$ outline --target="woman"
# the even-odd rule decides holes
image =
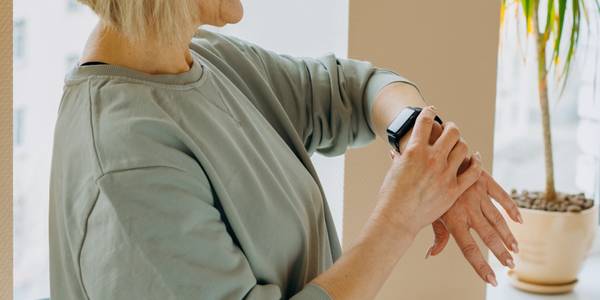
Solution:
[[[496,279],[467,231],[473,226],[504,265],[513,265],[509,250],[516,251],[516,242],[487,195],[493,196],[506,208],[513,219],[518,220],[518,212],[504,191],[481,169],[478,154],[472,160],[456,126],[448,121],[443,127],[434,122],[435,112],[430,106],[421,112],[413,130],[400,141],[401,156],[396,154],[377,198],[377,206],[355,245],[342,254],[323,192],[309,158],[315,151],[328,155],[340,155],[350,146],[364,145],[377,135],[384,136],[386,127],[406,106],[425,106],[416,88],[400,76],[363,62],[339,59],[329,56],[318,59],[301,59],[278,55],[246,42],[196,29],[205,24],[220,26],[238,22],[243,15],[240,0],[80,0],[98,14],[101,20],[89,39],[79,65],[67,76],[56,129],[52,168],[50,220],[51,299],[372,299],[421,228],[433,223],[437,239],[427,255],[441,252],[451,232],[481,277],[493,285]]]

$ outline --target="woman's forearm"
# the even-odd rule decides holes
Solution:
[[[371,216],[354,245],[342,255],[331,268],[314,279],[312,283],[318,285],[329,293],[332,299],[373,299],[400,258],[412,243],[416,234],[411,227],[398,224],[388,223],[386,218],[376,211]]]
[[[374,298],[399,260],[414,240],[416,232],[409,224],[398,224],[398,219],[390,219],[385,216],[383,204],[379,203],[353,246],[345,252],[331,268],[314,279],[312,283],[318,285],[329,293],[333,299],[370,299]],[[423,107],[425,104],[420,94],[416,88],[408,83],[399,82],[390,84],[381,90],[376,99],[373,107],[372,120],[376,134],[382,138],[386,138],[386,129],[400,111],[407,106],[414,106]]]

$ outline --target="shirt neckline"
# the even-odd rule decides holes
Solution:
[[[79,66],[79,64],[75,65],[65,77],[65,82],[77,81],[91,77],[97,76],[120,77],[130,78],[139,81],[151,83],[156,83],[165,85],[184,86],[198,84],[204,77],[205,67],[197,57],[192,53],[193,62],[188,71],[176,74],[150,74],[122,66],[110,64],[100,64]]]

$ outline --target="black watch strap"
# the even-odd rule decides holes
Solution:
[[[407,134],[414,126],[418,116],[421,112],[423,108],[417,107],[406,107],[401,111],[391,123],[387,130],[388,141],[393,148],[400,153],[399,143],[403,136]],[[434,120],[440,124],[443,123],[441,119],[436,115]]]

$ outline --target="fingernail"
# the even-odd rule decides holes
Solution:
[[[432,105],[432,106],[429,107],[434,111],[437,111],[437,108],[436,107]]]
[[[431,253],[433,249],[433,246],[429,248],[426,254],[425,258],[426,260],[429,256],[430,258]]]
[[[506,264],[510,269],[514,269],[515,266],[514,263],[513,259],[507,259]]]
[[[523,224],[523,220],[521,215],[519,215],[521,214],[517,215],[517,221],[521,224]]]
[[[475,157],[479,160],[481,160],[481,156],[479,151],[478,151],[474,153]]]
[[[519,251],[519,249],[517,243],[512,243],[511,247],[513,252],[516,253],[520,252]]]
[[[495,287],[497,286],[497,282],[495,276],[492,274],[488,274],[486,277],[486,281]]]

